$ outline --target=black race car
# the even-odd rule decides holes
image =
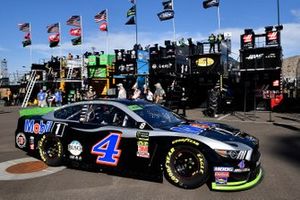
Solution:
[[[140,100],[136,101],[111,99],[80,102],[66,105],[44,114],[25,111],[19,119],[15,135],[16,146],[32,155],[37,155],[47,164],[51,166],[66,165],[87,166],[103,170],[111,170],[129,174],[142,175],[147,174],[160,177],[164,174],[167,180],[178,187],[192,189],[207,183],[212,190],[240,190],[249,188],[258,183],[262,176],[260,164],[259,142],[256,138],[239,130],[223,124],[188,120],[159,105]]]

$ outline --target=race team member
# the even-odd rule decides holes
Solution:
[[[154,93],[154,102],[159,104],[163,104],[164,103],[164,99],[166,96],[165,90],[162,87],[160,83],[156,83],[155,86],[156,89]]]
[[[120,84],[117,84],[118,90],[118,97],[116,98],[121,99],[126,99],[127,98],[127,94],[125,89],[122,83],[118,83]]]

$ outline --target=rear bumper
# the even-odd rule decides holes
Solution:
[[[254,179],[249,181],[245,180],[246,181],[231,182],[227,182],[227,183],[223,185],[224,184],[217,184],[216,182],[212,182],[211,185],[211,189],[214,190],[231,191],[245,190],[253,187],[260,182],[263,176],[263,171],[260,167],[259,171]]]

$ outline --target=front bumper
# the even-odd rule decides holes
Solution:
[[[248,180],[243,181],[233,182],[228,182],[225,184],[217,184],[216,182],[212,182],[211,185],[212,190],[232,191],[245,190],[253,187],[260,182],[263,176],[263,171],[260,167],[259,170],[256,176],[253,180],[247,181]]]

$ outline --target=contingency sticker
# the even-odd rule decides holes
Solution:
[[[215,180],[216,184],[227,184],[227,181],[229,176],[229,172],[215,172]]]
[[[18,133],[16,137],[16,143],[19,148],[24,148],[26,145],[27,139],[26,141],[26,136],[22,133]]]
[[[129,109],[133,111],[140,110],[144,109],[138,105],[131,105],[127,107],[129,108]]]
[[[149,147],[149,133],[147,132],[138,131],[136,134],[137,142],[137,157],[148,158],[150,158]]]

